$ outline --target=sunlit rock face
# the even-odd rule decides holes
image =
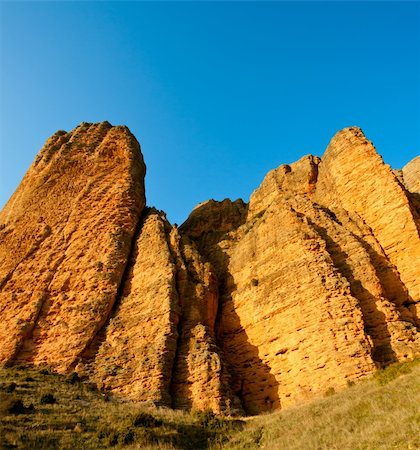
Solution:
[[[74,371],[114,396],[160,406],[228,413],[258,413],[278,409],[321,395],[331,388],[339,389],[392,362],[420,356],[419,321],[420,262],[419,217],[419,157],[399,171],[392,171],[384,162],[359,128],[346,128],[335,135],[322,158],[309,155],[269,172],[247,204],[240,200],[207,201],[197,206],[179,229],[168,222],[163,212],[145,206],[144,182],[145,168],[137,141],[126,127],[114,127],[107,123],[82,124],[70,133],[58,132],[49,139],[0,215],[0,308],[2,312],[0,360],[5,364],[45,365],[63,373]]]
[[[405,186],[409,192],[414,193],[420,194],[420,156],[419,155],[402,168],[403,182]]]
[[[419,260],[419,240],[412,208],[407,193],[358,128],[349,128],[335,135],[322,160],[308,155],[294,164],[281,166],[268,174],[261,185],[252,195],[248,204],[239,210],[237,202],[206,203],[196,208],[181,229],[195,241],[202,254],[209,259],[220,277],[220,303],[221,310],[218,337],[232,373],[232,386],[248,412],[255,413],[289,405],[324,392],[330,387],[339,388],[393,361],[414,357],[420,351],[417,330],[416,294],[410,293],[409,287],[416,288],[419,274],[418,265],[408,264],[407,253],[411,255],[412,261]],[[217,217],[231,217],[230,231],[225,222],[220,232],[216,227],[199,229],[200,218],[214,217],[213,224],[222,223]],[[381,221],[379,214],[395,217],[391,222]],[[389,241],[401,246],[396,252]]]
[[[0,340],[0,359],[4,362],[14,361],[20,363],[47,364],[59,371],[72,370],[78,359],[105,322],[115,301],[129,254],[137,223],[145,205],[144,184],[145,169],[138,142],[126,127],[113,127],[107,122],[99,124],[82,124],[70,133],[59,131],[49,138],[13,195],[0,214],[0,304],[1,311]]]
[[[229,381],[215,338],[214,329],[218,304],[217,282],[210,264],[204,262],[195,248],[185,236],[181,236],[176,228],[170,225],[163,214],[154,209],[146,209],[139,227],[139,232],[134,241],[133,252],[129,260],[117,305],[107,324],[92,343],[76,370],[94,380],[97,385],[113,394],[156,405],[187,409],[204,410],[209,408],[218,413],[231,412],[234,404]]]
[[[351,215],[358,216],[371,231],[382,250],[383,256],[395,267],[401,281],[407,289],[413,315],[419,315],[418,304],[420,300],[420,287],[419,266],[420,250],[418,214],[409,193],[399,181],[389,166],[385,165],[382,159],[377,153],[372,143],[367,140],[359,128],[349,128],[338,133],[332,140],[323,158],[319,173],[316,201],[332,208],[342,208]],[[415,187],[415,160],[405,169],[407,186]]]

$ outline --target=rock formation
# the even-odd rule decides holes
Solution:
[[[0,329],[0,360],[6,363],[10,361],[47,364],[60,371],[71,370],[82,352],[105,322],[115,301],[129,253],[138,218],[145,205],[143,180],[145,168],[137,142],[126,127],[112,127],[108,122],[96,125],[82,124],[70,133],[58,132],[48,140],[0,215],[0,306],[2,321]]]
[[[88,376],[103,389],[114,393],[157,405],[197,410],[209,408],[217,412],[230,411],[233,406],[229,380],[223,365],[215,339],[214,328],[218,305],[217,282],[209,263],[204,263],[197,251],[187,238],[180,235],[176,227],[171,227],[163,214],[153,209],[146,209],[134,245],[134,250],[129,262],[126,276],[121,288],[120,299],[109,321],[84,354],[76,370]]]
[[[406,188],[409,192],[414,193],[420,194],[420,156],[417,156],[405,166],[402,170],[403,178],[403,182]]]
[[[49,139],[0,215],[0,312],[1,364],[46,365],[62,373],[74,371],[113,395],[152,404],[184,409],[210,409],[218,413],[246,412],[252,414],[286,407],[359,379],[392,362],[420,356],[420,320],[419,157],[399,171],[391,171],[358,127],[337,132],[322,158],[307,155],[293,165],[283,165],[269,173],[246,205],[242,200],[207,201],[197,206],[179,229],[168,222],[163,212],[145,207],[144,184],[145,168],[137,141],[126,128],[103,124],[82,124],[70,133],[59,132]]]

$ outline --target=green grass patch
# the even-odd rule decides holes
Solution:
[[[420,358],[412,361],[399,363],[395,363],[385,368],[378,370],[374,375],[375,378],[380,385],[385,385],[391,382],[397,378],[402,375],[408,374],[412,372],[412,370],[420,364]]]

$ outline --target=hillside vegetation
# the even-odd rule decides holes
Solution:
[[[373,378],[349,387],[341,392],[327,391],[324,398],[275,413],[249,418],[219,418],[210,413],[187,413],[165,409],[152,409],[132,403],[118,402],[102,394],[91,385],[80,381],[76,374],[64,376],[31,369],[9,368],[0,370],[0,449],[97,449],[101,448],[182,449],[252,449],[256,448],[277,449],[420,449],[420,359],[409,363],[396,364],[378,372]]]

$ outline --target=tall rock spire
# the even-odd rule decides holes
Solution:
[[[35,364],[47,364],[58,370],[68,370],[77,363],[78,358],[106,320],[115,300],[131,248],[132,238],[145,203],[144,183],[145,167],[138,142],[126,127],[114,127],[105,122],[98,124],[83,123],[69,133],[59,132],[49,138],[8,203],[0,214],[0,299],[2,324],[0,328],[0,360],[6,363],[10,360]]]

